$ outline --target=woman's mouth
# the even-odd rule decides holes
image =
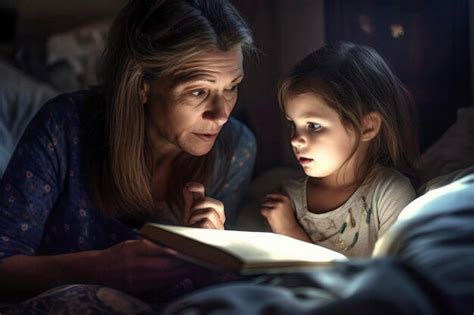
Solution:
[[[218,134],[219,133],[195,133],[196,136],[202,140],[207,142],[214,141]]]

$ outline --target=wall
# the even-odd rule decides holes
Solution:
[[[19,36],[32,36],[40,34],[49,33],[74,27],[83,23],[97,19],[113,17],[118,11],[128,1],[124,0],[70,0],[66,1],[62,0],[17,0],[18,16],[18,25],[17,30]]]
[[[470,37],[469,35],[470,41],[470,57],[471,63],[470,61],[471,69],[471,98],[470,96],[471,101],[471,105],[474,105],[474,1],[470,1],[469,4],[469,23],[470,23],[469,27]]]
[[[257,137],[259,151],[256,163],[256,174],[276,166],[287,165],[294,165],[295,161],[291,153],[285,125],[281,115],[277,100],[277,85],[280,78],[298,61],[311,51],[320,47],[324,41],[324,0],[300,0],[296,1],[278,0],[234,0],[233,2],[247,21],[254,33],[255,43],[260,52],[258,62],[246,62],[246,77],[240,91],[238,104],[236,110],[236,116],[247,122],[253,130]]]
[[[260,51],[258,58],[246,62],[246,78],[240,90],[239,102],[234,114],[246,122],[256,134],[259,150],[256,172],[259,173],[276,166],[294,163],[290,149],[276,96],[278,80],[299,60],[312,50],[321,46],[324,41],[324,0],[231,0],[248,22],[254,33],[256,45]],[[86,22],[100,18],[113,16],[128,0],[73,0],[69,1],[59,0],[17,0],[18,14],[18,38],[36,37],[74,27]]]

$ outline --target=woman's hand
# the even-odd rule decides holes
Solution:
[[[95,263],[91,261],[90,268],[94,268],[96,273],[95,277],[98,281],[101,284],[131,292],[139,293],[149,290],[159,289],[174,285],[183,279],[190,276],[196,272],[196,267],[177,258],[172,255],[173,251],[158,245],[148,240],[128,240],[111,247],[98,253]]]
[[[185,208],[183,217],[182,224],[185,225],[203,228],[216,229],[224,229],[225,217],[224,207],[223,203],[218,200],[205,196],[205,188],[201,183],[191,182],[186,184],[183,190],[183,195]]]

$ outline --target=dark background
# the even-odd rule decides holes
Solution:
[[[260,51],[259,58],[246,62],[246,78],[241,88],[239,102],[234,113],[253,130],[257,138],[259,151],[255,171],[256,175],[276,166],[294,166],[283,121],[277,103],[276,88],[279,78],[289,70],[291,66],[311,51],[320,47],[325,43],[346,40],[373,46],[385,56],[397,74],[413,94],[419,109],[419,129],[422,152],[435,142],[456,119],[457,108],[471,106],[472,76],[470,61],[472,41],[471,37],[473,3],[468,0],[404,0],[400,1],[297,0],[233,0],[235,4],[254,32],[256,45]],[[60,1],[56,0],[0,0],[0,51],[4,58],[13,58],[17,48],[26,42],[33,41],[40,42],[52,34],[65,31],[94,21],[112,18],[126,1],[122,0],[95,1],[91,0]]]

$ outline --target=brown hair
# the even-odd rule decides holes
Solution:
[[[279,88],[279,100],[281,108],[289,98],[308,92],[321,96],[326,103],[338,113],[344,126],[356,132],[359,144],[362,131],[361,119],[371,112],[377,112],[381,115],[382,121],[381,129],[378,135],[370,142],[368,150],[359,170],[370,169],[376,165],[389,166],[395,168],[413,179],[415,175],[415,164],[418,154],[417,132],[415,127],[416,111],[412,96],[393,72],[381,56],[372,48],[345,42],[326,46],[306,56],[303,60],[293,67],[289,74],[281,80]],[[363,174],[357,174],[356,178],[361,179]],[[353,150],[355,154],[358,143]],[[370,177],[374,173],[369,171]]]
[[[134,220],[146,218],[153,210],[153,198],[151,192],[151,183],[152,169],[150,145],[145,131],[147,122],[146,113],[139,94],[144,84],[159,76],[176,72],[184,61],[198,53],[211,48],[226,51],[239,44],[245,53],[253,52],[251,31],[234,7],[227,0],[131,0],[122,10],[111,27],[99,74],[101,85],[91,97],[91,123],[94,128],[92,139],[92,148],[87,151],[88,171],[93,192],[100,208],[109,216],[117,216]],[[174,161],[174,169],[180,171],[180,176],[174,176],[168,188],[167,203],[177,210],[182,203],[181,192],[184,183],[191,180],[207,183],[212,175],[218,156],[229,154],[230,150],[226,145],[229,141],[224,127],[213,149],[204,157],[194,157],[184,152]],[[219,163],[223,169],[228,168],[228,163]]]

